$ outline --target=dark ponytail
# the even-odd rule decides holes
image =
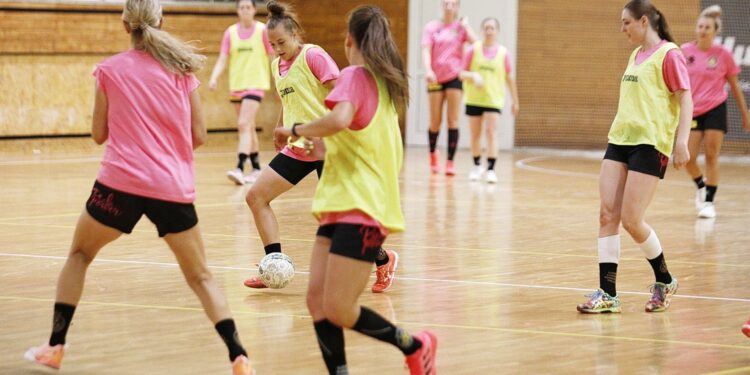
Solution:
[[[279,25],[282,25],[289,34],[297,33],[301,37],[304,31],[298,21],[297,16],[289,5],[284,4],[277,1],[269,1],[266,6],[269,13],[267,25],[267,29],[273,29]]]
[[[390,97],[400,116],[405,113],[409,100],[408,78],[404,68],[404,63],[390,31],[389,22],[385,14],[380,8],[370,5],[364,5],[356,8],[349,14],[349,32],[363,56],[366,64],[371,69],[385,80]]]
[[[639,19],[644,16],[646,16],[651,26],[658,34],[660,38],[674,43],[675,41],[670,32],[668,24],[663,14],[648,0],[632,0],[626,4],[624,8],[630,12],[634,19]]]

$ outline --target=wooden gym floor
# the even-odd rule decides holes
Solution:
[[[671,271],[681,282],[669,312],[652,314],[642,312],[653,277],[649,266],[631,239],[624,234],[618,286],[624,309],[621,315],[584,316],[574,309],[598,284],[596,242],[598,217],[597,160],[559,157],[530,153],[501,154],[497,167],[500,183],[468,182],[469,154],[462,150],[457,158],[460,174],[455,178],[428,175],[426,149],[413,147],[407,151],[401,187],[408,232],[390,237],[386,245],[400,253],[401,261],[394,287],[382,296],[365,291],[360,301],[413,332],[428,328],[439,336],[438,365],[441,374],[645,374],[750,373],[750,340],[742,335],[739,327],[750,315],[750,166],[724,164],[717,200],[718,217],[713,220],[696,220],[692,201],[694,188],[684,172],[670,169],[646,217],[660,236]],[[175,259],[147,219],[143,219],[134,232],[105,248],[89,270],[85,291],[68,336],[68,350],[60,374],[227,374],[229,370],[225,349],[175,265]],[[0,141],[0,372],[4,374],[35,374],[43,372],[22,360],[24,350],[48,338],[57,275],[65,259],[73,229],[95,177],[102,149],[86,139]],[[234,134],[212,134],[208,145],[196,153],[198,199],[196,204],[212,270],[228,297],[244,343],[260,375],[323,374],[324,367],[304,301],[310,248],[317,225],[308,212],[316,180],[311,176],[273,204],[279,219],[284,249],[296,262],[298,274],[290,286],[282,290],[248,290],[241,281],[253,274],[263,250],[243,195],[248,188],[233,186],[223,175],[233,163]],[[351,374],[405,374],[402,356],[395,348],[347,331],[347,355]],[[268,163],[273,153],[264,151],[261,162]]]

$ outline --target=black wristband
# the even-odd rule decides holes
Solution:
[[[296,137],[300,137],[299,136],[296,132],[296,126],[299,125],[300,125],[300,123],[296,123],[292,125],[291,131],[292,135]]]

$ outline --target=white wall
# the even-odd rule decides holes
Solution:
[[[431,20],[440,18],[442,14],[441,7],[441,0],[409,0],[409,34],[408,39],[409,59],[408,66],[411,79],[412,99],[407,118],[406,143],[412,145],[424,145],[428,143],[427,131],[429,127],[429,111],[423,65],[421,59],[421,38],[424,25]],[[501,23],[499,42],[507,48],[510,54],[514,78],[516,69],[517,20],[518,10],[518,0],[461,0],[460,16],[468,16],[471,25],[477,35],[481,40],[480,22],[487,17],[496,17]],[[509,150],[513,148],[514,133],[514,120],[510,110],[511,99],[508,92],[506,103],[506,107],[503,111],[500,128],[497,133],[499,147],[503,150]],[[468,122],[464,114],[464,106],[462,105],[459,121],[461,132],[459,147],[469,147],[469,137]],[[447,134],[444,116],[439,142],[439,148],[445,148]]]

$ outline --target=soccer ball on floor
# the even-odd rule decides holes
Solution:
[[[295,274],[295,269],[294,264],[290,257],[282,253],[275,252],[264,256],[259,265],[259,269],[260,277],[264,284],[270,288],[277,289],[286,287],[291,281]]]

